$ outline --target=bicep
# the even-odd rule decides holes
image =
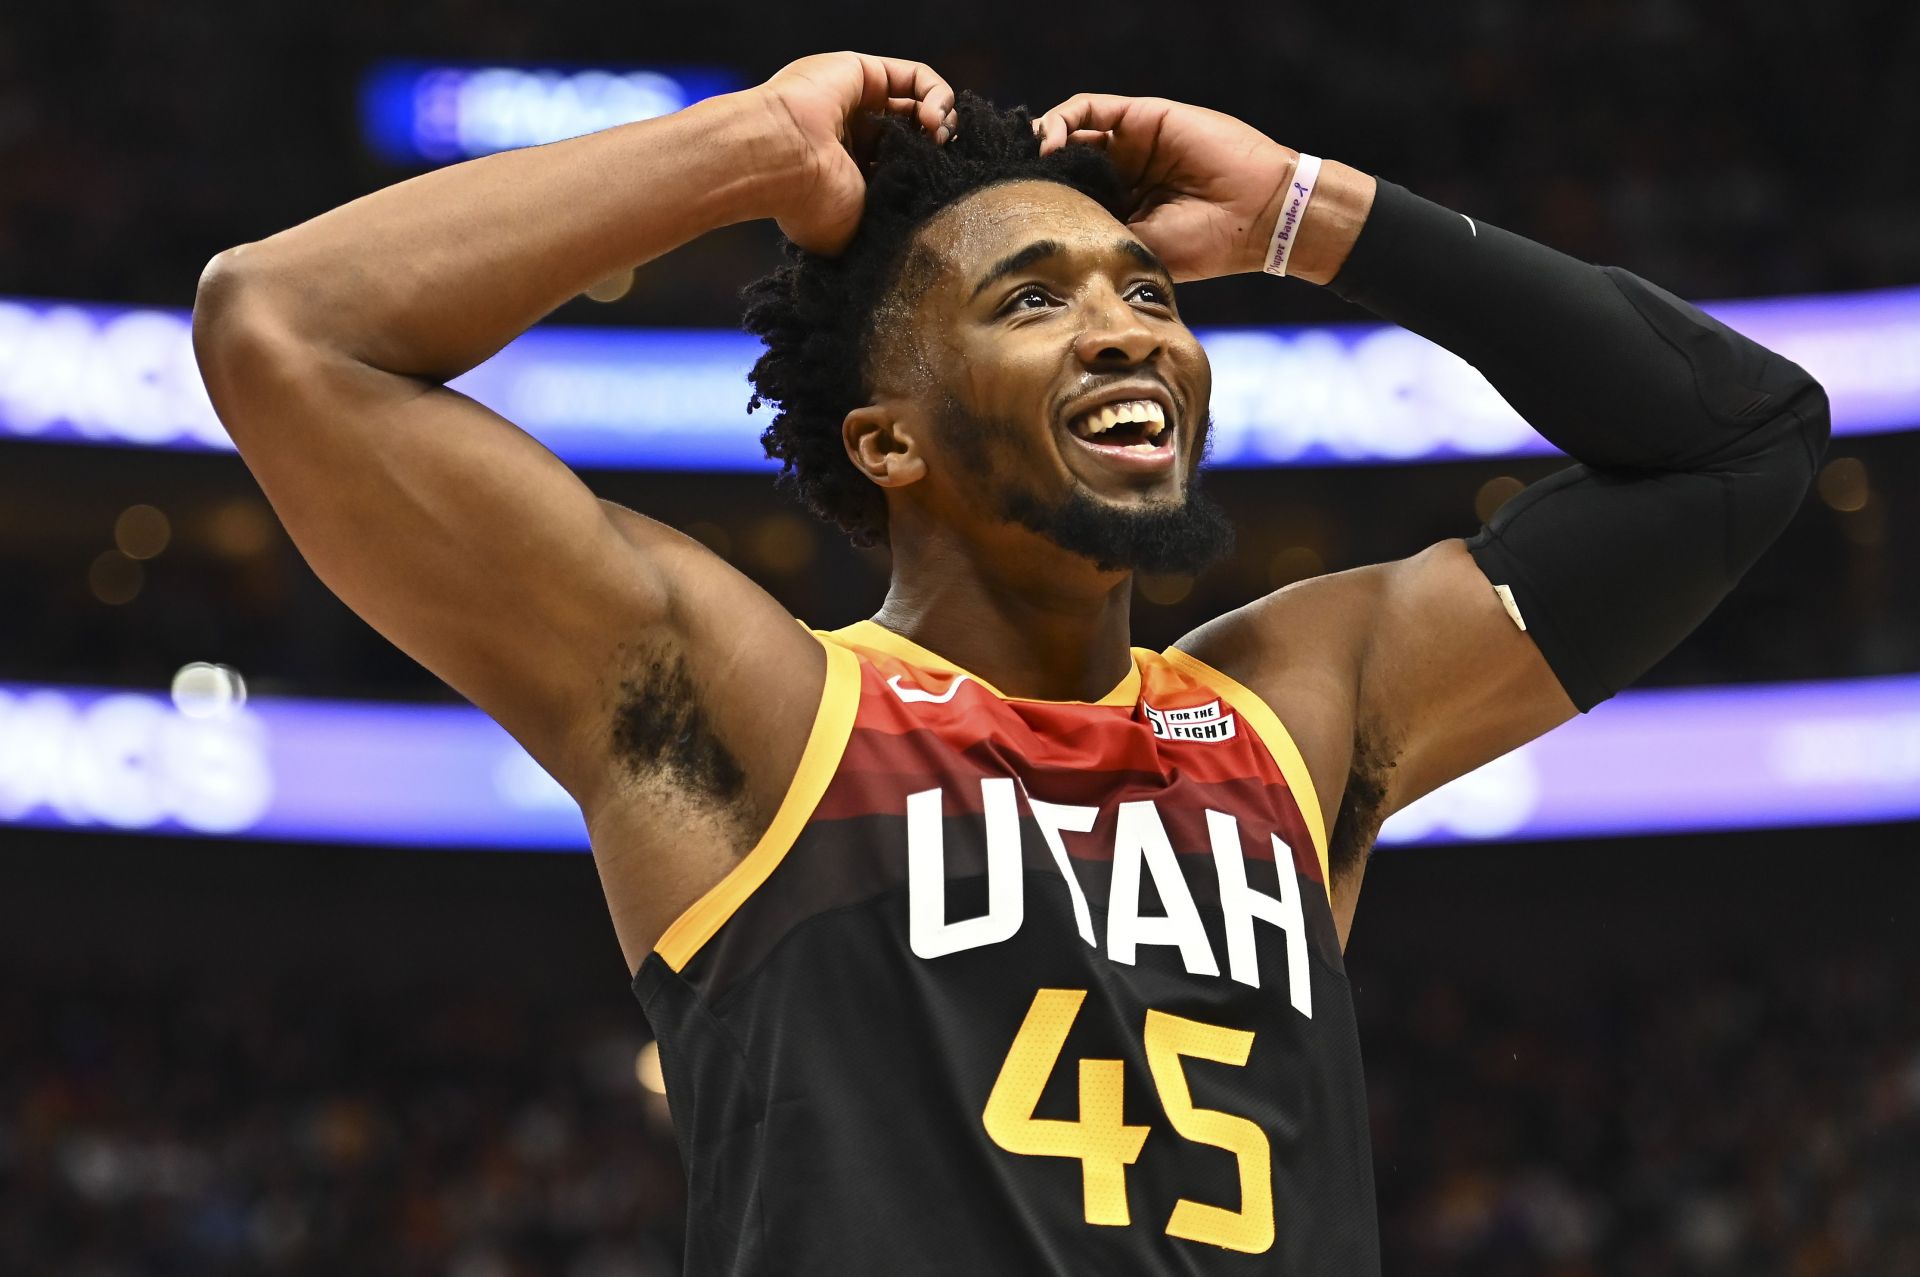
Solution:
[[[1394,762],[1386,772],[1381,818],[1571,719],[1578,712],[1532,639],[1518,627],[1460,538],[1441,541],[1419,554],[1381,567],[1374,617],[1359,665],[1358,718],[1393,743]]]
[[[1415,557],[1307,579],[1209,623],[1177,644],[1235,677],[1265,699],[1294,737],[1312,774],[1330,836],[1333,912],[1343,949],[1348,941],[1371,843],[1385,817],[1429,792],[1568,720],[1576,711],[1531,640],[1517,628],[1461,540],[1440,541]]]
[[[269,322],[221,336],[218,354],[201,351],[210,391],[243,457],[303,556],[326,586],[381,634],[495,719],[578,798],[598,781],[599,724],[608,679],[628,648],[673,640],[684,625],[682,596],[727,608],[742,626],[768,628],[777,640],[810,641],[772,601],[690,538],[601,501],[552,453],[509,421],[454,390],[379,370],[276,332]]]

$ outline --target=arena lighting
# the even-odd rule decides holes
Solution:
[[[231,667],[221,664],[192,662],[177,671],[171,683],[170,695],[175,709],[188,718],[218,718],[236,712],[245,704],[247,693],[243,676]]]
[[[375,65],[362,79],[358,99],[365,143],[381,158],[394,164],[447,163],[514,148],[558,141],[605,128],[670,114],[699,100],[745,87],[747,81],[737,73],[715,69],[608,69],[567,66],[522,67],[494,65],[392,62]]]
[[[216,715],[188,715],[164,693],[0,683],[0,823],[26,826],[421,847],[581,850],[588,846],[584,821],[572,799],[496,724],[473,708],[258,697]],[[1631,691],[1420,800],[1386,821],[1379,842],[1411,845],[1920,820],[1920,675],[1829,682]]]
[[[1393,326],[1353,326],[1201,330],[1213,367],[1214,463],[1225,467],[1422,462],[1554,453],[1468,364],[1425,340]],[[757,338],[726,330],[646,330],[541,326],[451,384],[510,418],[574,466],[670,470],[748,471],[771,468],[757,442],[771,412],[748,416],[746,373],[761,348]],[[192,356],[188,313],[0,298],[0,438],[184,449],[232,448],[210,405]],[[1707,304],[1715,316],[1800,363],[1823,382],[1831,399],[1837,436],[1920,428],[1920,287],[1864,293]]]

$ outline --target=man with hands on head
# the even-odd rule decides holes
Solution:
[[[656,120],[446,167],[217,256],[200,283],[195,348],[220,417],[311,566],[360,616],[504,725],[583,807],[616,932],[660,1046],[690,1183],[688,1272],[1378,1272],[1364,1092],[1342,957],[1372,837],[1390,812],[1606,699],[1651,666],[1713,608],[1793,515],[1826,445],[1825,397],[1805,373],[1626,271],[1586,265],[1335,162],[1300,155],[1226,115],[1161,99],[1079,95],[1036,120],[954,92],[924,64],[843,52],[800,59],[763,84]],[[1206,624],[1162,653],[1130,646],[1128,608],[1135,570],[1198,570],[1225,550],[1227,525],[1200,487],[1210,375],[1172,284],[1267,266],[1326,286],[1470,359],[1535,427],[1580,462],[1517,495],[1474,537],[1296,584]],[[762,440],[810,508],[893,555],[889,596],[870,621],[812,632],[698,542],[593,494],[537,441],[445,385],[589,285],[724,224],[766,216],[791,242],[785,264],[747,290],[746,326],[766,340],[753,398],[778,409]]]

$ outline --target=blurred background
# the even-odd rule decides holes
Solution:
[[[1444,1274],[1920,1274],[1920,149],[1920,8],[1883,0],[1236,7],[1114,3],[1075,17],[994,0],[957,12],[841,3],[510,6],[501,0],[239,6],[82,0],[0,16],[0,1272],[80,1274],[388,1273],[629,1277],[677,1272],[685,1199],[667,1111],[574,809],[509,740],[348,612],[307,570],[206,407],[186,344],[186,311],[206,259],[431,166],[639,117],[759,80],[800,54],[845,46],[926,59],[957,85],[1041,110],[1081,88],[1194,100],[1585,258],[1632,268],[1806,363],[1835,396],[1836,438],[1802,513],[1723,607],[1635,690],[1400,814],[1383,833],[1347,960],[1362,1020],[1387,1271]],[[1563,465],[1467,373],[1303,283],[1242,278],[1181,289],[1219,376],[1216,490],[1242,530],[1235,558],[1201,578],[1141,581],[1137,641],[1156,646],[1266,590],[1469,534],[1520,487]],[[710,236],[564,307],[470,383],[580,469],[595,491],[699,536],[820,627],[868,616],[884,593],[885,554],[854,551],[775,491],[753,445],[736,292],[777,260],[772,227],[748,224]]]

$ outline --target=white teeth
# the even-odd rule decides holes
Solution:
[[[1102,434],[1122,422],[1142,423],[1146,426],[1145,433],[1149,439],[1157,439],[1166,426],[1164,410],[1158,403],[1150,400],[1137,400],[1108,405],[1084,415],[1086,434],[1090,437]],[[1142,445],[1128,445],[1135,448]]]

